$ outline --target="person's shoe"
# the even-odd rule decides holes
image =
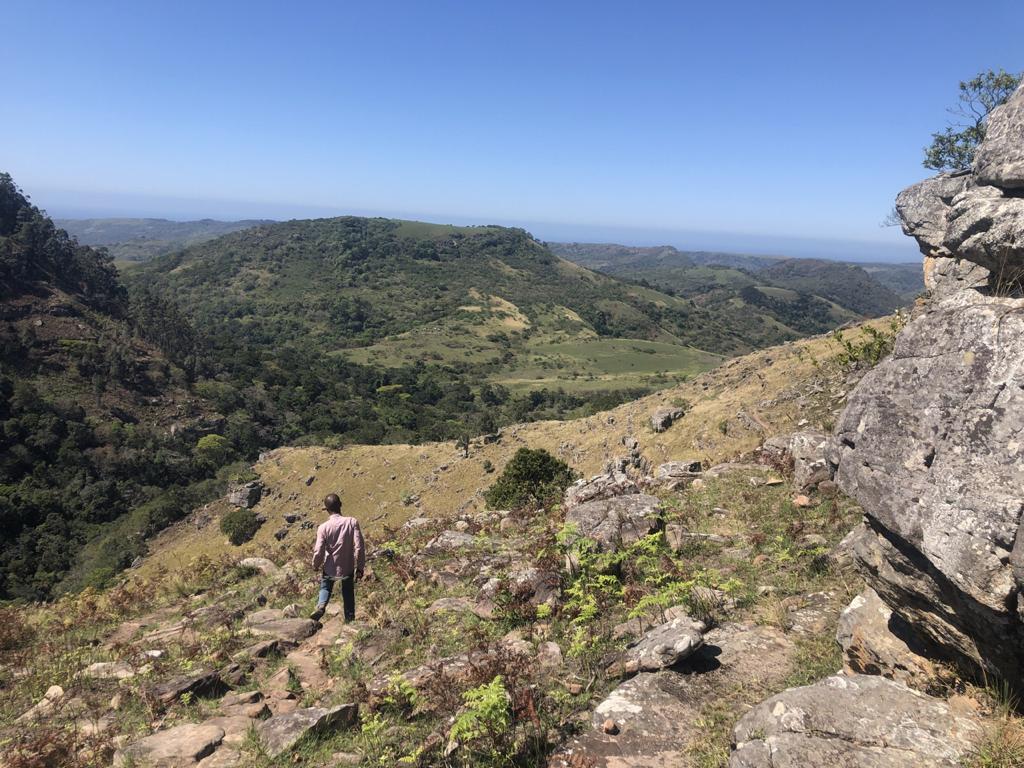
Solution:
[[[325,605],[318,605],[315,611],[309,615],[311,620],[319,622],[324,615],[325,611]]]

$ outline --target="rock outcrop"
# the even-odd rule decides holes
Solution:
[[[920,693],[881,677],[855,675],[830,677],[814,685],[788,690],[763,702],[745,715],[733,730],[736,747],[729,762],[730,768],[792,768],[811,766],[868,766],[882,768],[958,768],[983,733],[980,724],[972,717],[955,713],[946,702]]]
[[[836,638],[844,653],[844,672],[884,676],[919,690],[927,688],[939,675],[936,665],[923,655],[923,649],[912,648],[913,630],[869,587],[854,599],[839,618]]]
[[[1024,129],[1024,91],[1022,87],[992,118],[990,135],[982,145],[975,173],[943,176],[920,183],[900,194],[897,205],[907,233],[913,235],[929,258],[961,260],[959,286],[948,283],[899,335],[892,355],[867,374],[853,391],[836,428],[829,458],[837,467],[836,483],[864,507],[867,522],[852,538],[852,548],[871,587],[932,650],[979,677],[988,674],[1019,683],[1024,672],[1024,536],[1020,536],[1024,515],[1024,304],[1017,281],[1024,272],[1024,197],[1020,197],[1021,133]],[[983,285],[962,266],[966,261],[992,273]]]

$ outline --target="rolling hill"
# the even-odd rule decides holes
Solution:
[[[556,256],[523,230],[495,227],[457,227],[396,220],[346,217],[288,222],[252,228],[157,259],[136,270],[130,282],[173,295],[195,324],[210,334],[250,345],[291,345],[379,368],[438,365],[477,373],[492,382],[519,390],[558,387],[585,391],[655,386],[712,367],[725,355],[756,346],[688,300],[598,274]]]

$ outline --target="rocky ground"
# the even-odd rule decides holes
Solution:
[[[322,624],[306,618],[315,588],[302,545],[282,557],[198,559],[188,571],[135,580],[99,596],[88,592],[40,613],[7,611],[4,672],[7,766],[177,766],[390,765],[712,766],[731,765],[813,765],[800,756],[830,749],[838,765],[958,765],[986,734],[980,697],[952,704],[903,685],[948,693],[956,682],[895,644],[870,591],[850,602],[863,587],[843,538],[861,511],[829,481],[824,433],[806,431],[774,438],[740,461],[708,467],[684,458],[651,467],[640,439],[622,437],[620,455],[604,472],[569,488],[560,504],[544,508],[413,518],[374,545],[366,579],[359,587],[358,621],[345,624],[333,604]],[[893,722],[864,725],[857,708],[891,707]],[[836,692],[866,691],[849,705],[835,698]],[[822,724],[812,724],[818,700],[828,701]],[[772,757],[781,747],[789,763]]]
[[[830,355],[818,339],[747,356],[671,391],[578,422],[519,426],[476,441],[460,455],[449,445],[277,451],[255,466],[261,478],[157,541],[151,557],[118,587],[99,594],[88,591],[48,606],[0,608],[0,761],[11,768],[115,765],[134,768],[396,765],[607,767],[855,768],[997,768],[1024,765],[1024,726],[1017,712],[1021,684],[1024,482],[1022,400],[1024,94],[1024,88],[994,114],[974,172],[932,179],[903,192],[896,207],[924,251],[930,296],[894,341],[881,324],[834,341]],[[357,622],[307,620],[316,586],[307,561],[319,496],[341,488],[366,523],[372,559],[358,591]],[[588,476],[548,503],[511,510],[487,510],[481,498],[490,474],[522,446],[545,448]],[[253,506],[265,519],[262,532],[244,548],[227,547],[213,523],[231,506]]]

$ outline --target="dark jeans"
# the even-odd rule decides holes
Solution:
[[[355,595],[354,588],[355,580],[353,576],[345,577],[329,577],[325,575],[322,579],[318,602],[318,606],[326,606],[332,593],[335,581],[340,581],[344,616],[345,621],[352,621],[355,617]]]

